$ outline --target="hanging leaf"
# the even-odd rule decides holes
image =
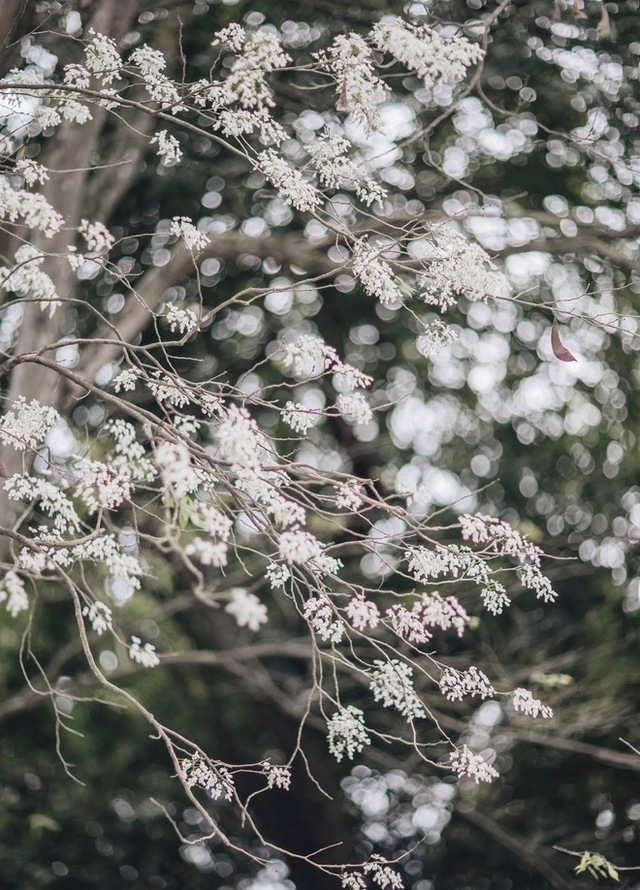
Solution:
[[[604,2],[602,4],[602,12],[600,21],[598,22],[597,29],[598,39],[601,40],[605,39],[610,36],[611,30],[609,15]]]
[[[554,319],[552,324],[551,337],[551,342],[554,355],[558,359],[565,362],[573,362],[578,360],[575,357],[563,344],[560,337],[557,321]]]

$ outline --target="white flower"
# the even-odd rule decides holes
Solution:
[[[132,391],[135,389],[136,383],[141,373],[136,369],[129,368],[122,371],[112,382],[112,386],[116,392],[125,391]]]
[[[344,624],[335,614],[330,601],[325,595],[311,598],[305,602],[303,609],[303,615],[313,630],[323,641],[335,644],[340,642],[343,636],[345,628]]]
[[[476,300],[492,296],[503,296],[507,289],[506,278],[498,272],[486,253],[477,243],[470,242],[460,233],[452,229],[445,229],[435,234],[436,257],[428,261],[428,272],[421,279],[420,283],[423,289],[421,296],[427,303],[438,305],[443,311],[453,305],[458,294],[465,294],[469,299]]]
[[[300,172],[292,167],[272,150],[266,150],[258,155],[256,166],[272,183],[276,187],[281,198],[285,201],[301,211],[310,210],[321,204],[321,199],[315,188],[303,178]]]
[[[321,555],[321,544],[310,532],[299,530],[281,533],[279,540],[279,557],[290,565],[295,563],[300,564],[304,564],[313,559]]]
[[[198,489],[199,479],[191,461],[191,456],[186,445],[182,442],[172,443],[165,441],[158,445],[155,456],[162,480],[175,498],[179,498]]]
[[[116,240],[106,227],[100,222],[93,222],[83,219],[79,227],[79,231],[84,237],[87,243],[88,250],[97,253],[103,253],[111,249]]]
[[[28,600],[26,595],[24,583],[20,577],[14,571],[10,570],[6,574],[0,585],[0,602],[6,602],[6,609],[12,617],[16,617],[19,613],[28,609]]]
[[[367,628],[375,629],[379,621],[379,610],[375,604],[365,599],[363,595],[357,595],[350,600],[345,609],[347,615],[351,623],[356,630],[363,630]]]
[[[553,589],[549,579],[543,576],[538,566],[527,563],[518,568],[518,575],[523,586],[527,588],[532,589],[536,592],[538,599],[542,599],[545,602],[554,601],[558,595]]]
[[[353,269],[366,293],[379,299],[380,303],[386,306],[402,303],[403,299],[403,293],[397,283],[392,270],[388,263],[380,258],[381,248],[374,247],[364,237],[354,242],[352,256]]]
[[[265,573],[272,589],[283,588],[285,584],[291,576],[289,569],[286,565],[271,562],[268,566]]]
[[[234,616],[237,624],[241,627],[245,627],[254,632],[259,630],[261,625],[268,621],[267,612],[267,607],[260,601],[258,597],[242,588],[234,588],[230,591],[231,601],[225,608],[225,611]]]
[[[370,861],[363,866],[363,872],[370,875],[373,881],[383,890],[389,886],[393,890],[401,890],[404,886],[401,876],[391,868],[386,860],[379,854],[373,854]]]
[[[125,501],[130,499],[133,491],[130,478],[121,474],[111,465],[86,458],[75,462],[74,469],[79,478],[74,494],[82,499],[91,514],[99,508],[111,510],[115,509]]]
[[[365,396],[361,393],[356,392],[354,393],[346,393],[339,395],[336,401],[336,406],[341,415],[348,421],[360,424],[365,424],[372,420],[373,414]]]
[[[27,158],[18,161],[15,166],[16,172],[20,174],[28,185],[32,186],[37,183],[43,183],[49,179],[48,173],[46,168],[37,162]]]
[[[520,687],[513,691],[512,702],[514,709],[534,718],[540,716],[546,719],[553,717],[553,712],[551,708],[542,704],[540,700],[533,697],[532,693],[524,688]]]
[[[177,139],[169,134],[165,129],[157,133],[149,142],[158,146],[157,153],[161,160],[163,166],[171,166],[179,163],[182,158],[182,153]]]
[[[10,500],[25,500],[38,501],[42,510],[53,520],[53,529],[59,536],[69,532],[77,532],[80,528],[80,520],[72,503],[57,486],[45,479],[32,477],[27,474],[15,474],[5,481],[4,488]]]
[[[189,398],[177,383],[175,378],[164,375],[161,372],[157,371],[152,374],[157,379],[145,381],[148,387],[158,402],[177,408],[182,408],[189,404]]]
[[[285,408],[282,412],[282,418],[294,431],[304,435],[314,426],[318,418],[318,412],[306,409],[303,405],[290,401],[285,404]]]
[[[319,59],[336,78],[338,97],[336,109],[340,112],[353,114],[356,121],[362,122],[368,132],[375,130],[379,123],[378,106],[386,97],[390,89],[375,73],[373,53],[363,38],[352,31],[347,35],[341,35],[336,37],[331,47],[323,54],[319,54]]]
[[[215,33],[212,45],[220,44],[228,47],[236,52],[240,52],[246,40],[246,33],[244,28],[236,23],[232,23]]]
[[[230,801],[233,797],[233,780],[229,771],[225,768],[220,766],[214,771],[210,765],[203,759],[199,753],[195,753],[189,758],[183,759],[180,764],[184,779],[188,787],[196,786],[206,790],[213,800],[222,798]]]
[[[12,222],[20,221],[28,228],[43,232],[46,237],[50,237],[61,229],[64,223],[64,219],[61,214],[52,207],[43,195],[22,189],[12,187],[8,178],[0,175],[0,219],[7,219]]]
[[[112,629],[112,611],[107,605],[99,601],[95,601],[83,607],[82,614],[87,617],[93,629],[99,636],[106,631]]]
[[[496,694],[495,690],[485,674],[473,666],[465,671],[457,671],[452,668],[447,668],[443,671],[439,685],[441,693],[450,701],[462,700],[465,696],[478,697],[485,699]]]
[[[175,216],[172,220],[170,228],[170,233],[182,238],[188,250],[193,251],[201,251],[209,242],[209,237],[197,229],[190,218],[185,216]]]
[[[5,445],[9,445],[20,452],[28,448],[35,449],[43,442],[47,434],[59,418],[58,412],[53,407],[41,405],[37,400],[33,399],[28,404],[23,396],[18,396],[10,411],[0,419],[0,440]]]
[[[363,711],[352,706],[348,706],[337,711],[330,719],[327,724],[328,730],[328,743],[330,752],[340,761],[345,754],[352,761],[355,754],[361,752],[364,746],[371,743],[366,730]]]
[[[498,772],[486,760],[482,755],[474,753],[465,745],[452,753],[450,757],[450,764],[454,772],[459,776],[473,778],[477,783],[481,782],[489,782],[498,777]]]
[[[413,670],[405,663],[397,659],[393,659],[389,661],[374,660],[375,667],[371,675],[370,686],[374,699],[382,703],[384,707],[395,707],[410,723],[413,719],[427,717],[424,707],[413,688]]]
[[[386,611],[386,615],[395,633],[403,639],[415,645],[426,643],[432,638],[432,634],[426,630],[425,623],[425,618],[414,609],[410,611],[400,604],[389,607]]]
[[[140,638],[132,635],[131,639],[131,643],[129,647],[129,658],[147,668],[151,668],[157,666],[160,662],[154,646],[148,642],[143,645]]]
[[[417,73],[428,87],[442,81],[456,81],[463,78],[468,67],[472,64],[481,60],[484,54],[480,46],[473,44],[464,37],[443,38],[435,31],[426,26],[418,26],[396,19],[394,23],[380,22],[374,24],[371,35],[374,45],[379,49],[390,53],[398,61]]]
[[[338,361],[338,356],[335,350],[326,344],[319,336],[303,334],[292,343],[286,344],[283,348],[283,360],[297,378],[305,378],[321,374],[326,370],[328,365]]]
[[[419,353],[427,357],[431,357],[450,345],[458,339],[457,333],[449,326],[439,319],[438,319],[423,327],[423,333],[416,339],[416,347]]]
[[[522,562],[529,559],[535,565],[539,565],[542,554],[542,550],[507,523],[490,516],[482,514],[470,515],[466,514],[459,517],[462,534],[466,541],[470,539],[475,543],[488,543],[492,551],[501,555],[508,555]]]
[[[354,512],[358,511],[362,504],[361,492],[362,488],[360,484],[357,480],[349,480],[336,486],[336,495],[335,504],[338,509],[345,509]]]
[[[276,35],[263,30],[255,32],[245,44],[242,53],[235,59],[229,75],[224,83],[224,91],[227,103],[237,102],[244,109],[258,109],[275,104],[265,76],[273,70],[284,67],[291,58],[282,49]],[[237,31],[231,34],[231,40],[238,44],[240,36]]]
[[[119,74],[122,63],[116,44],[111,38],[103,34],[97,33],[87,45],[85,50],[86,58],[86,68],[96,76],[100,78],[103,84],[110,84]]]
[[[193,541],[189,543],[185,549],[185,553],[190,556],[194,556],[204,565],[216,567],[220,568],[226,566],[228,561],[228,548],[226,543],[222,542],[213,542],[197,537]]]
[[[198,319],[195,312],[190,309],[181,309],[170,303],[166,310],[166,319],[170,326],[172,332],[177,331],[182,334],[192,329],[198,324]]]
[[[62,303],[51,278],[40,268],[46,257],[31,244],[22,244],[16,251],[15,256],[16,266],[12,269],[0,269],[0,286],[21,296],[27,295],[39,301],[42,310],[49,309],[50,317]]]
[[[289,767],[285,766],[273,765],[266,761],[262,763],[263,772],[267,779],[268,788],[276,787],[285,790],[289,789],[291,782],[291,771]]]

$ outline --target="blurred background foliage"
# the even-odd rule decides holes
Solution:
[[[297,283],[331,268],[331,242],[278,198],[260,175],[209,139],[174,128],[184,153],[184,163],[166,170],[140,146],[135,176],[107,213],[108,226],[122,239],[112,258],[129,281],[168,261],[168,222],[175,214],[210,220],[214,245],[195,276],[172,282],[168,298],[215,307],[247,287],[272,291],[244,307],[230,306],[176,357],[176,367],[194,379],[218,376],[250,391],[282,381],[275,365],[252,366],[292,326],[318,332],[348,360],[375,377],[376,420],[364,427],[327,426],[303,449],[374,481],[384,493],[418,490],[426,512],[476,509],[510,520],[554,557],[544,566],[561,596],[545,608],[522,594],[502,617],[483,616],[463,640],[444,638],[437,651],[455,665],[474,664],[509,685],[527,684],[556,710],[546,726],[518,720],[490,701],[474,711],[431,696],[428,702],[451,737],[473,737],[498,751],[499,782],[481,788],[426,771],[396,750],[373,753],[365,765],[335,764],[328,755],[321,722],[310,721],[304,737],[313,773],[334,799],[323,798],[296,760],[292,790],[255,798],[255,816],[269,840],[302,852],[343,841],[333,860],[358,861],[374,849],[401,860],[407,886],[415,890],[512,890],[590,886],[592,878],[572,874],[577,861],[552,848],[595,849],[620,866],[639,865],[640,760],[620,739],[638,747],[638,537],[640,533],[636,331],[640,213],[637,184],[640,37],[637,0],[606,4],[612,25],[608,36],[598,29],[603,4],[521,0],[507,5],[491,29],[486,63],[474,88],[426,93],[417,78],[391,70],[398,99],[384,107],[384,133],[361,151],[394,193],[387,215],[400,221],[456,219],[503,264],[521,301],[459,304],[448,316],[460,339],[431,361],[417,354],[411,315],[376,305],[345,275],[325,279],[316,287]],[[59,708],[71,716],[74,733],[62,732],[56,759],[56,720],[48,697],[30,692],[15,656],[22,628],[7,620],[0,631],[4,655],[0,672],[0,883],[7,888],[234,888],[320,890],[335,883],[293,858],[285,862],[269,849],[273,865],[260,871],[212,839],[190,846],[182,842],[154,799],[166,808],[185,838],[198,840],[198,813],[184,806],[161,749],[131,712],[97,703],[64,700],[65,681],[91,699],[95,691],[74,641],[72,607],[53,590],[39,592],[42,603],[31,632],[40,663],[56,684]],[[220,758],[252,763],[268,750],[276,763],[295,745],[297,702],[308,683],[308,661],[295,616],[261,589],[272,619],[255,642],[227,616],[192,605],[181,567],[168,558],[155,564],[144,595],[121,605],[129,624],[164,651],[187,652],[151,672],[135,673],[118,652],[102,651],[99,662],[162,718]],[[496,5],[480,0],[424,3],[249,0],[245,2],[147,2],[138,3],[123,45],[145,41],[170,53],[177,77],[183,63],[173,47],[180,33],[188,78],[206,77],[211,64],[211,36],[230,21],[275,26],[298,66],[340,32],[364,31],[384,14],[405,14],[416,20],[465,23],[468,34]],[[294,135],[284,147],[292,158],[334,118],[330,88],[294,90],[282,72],[272,78],[279,116]],[[71,16],[91,14],[88,3],[33,2],[22,21],[22,55],[38,44],[67,63],[73,51],[55,33]],[[114,180],[97,169],[121,152],[123,133],[112,123],[105,126],[87,191],[86,216],[93,219],[108,200]],[[81,281],[81,297],[116,321],[124,301],[118,276],[100,273]],[[105,417],[99,399],[71,404],[69,423],[77,430],[98,428]],[[576,364],[560,364],[551,351],[550,326],[555,312]],[[89,336],[96,331],[90,311],[69,311],[68,335]],[[286,436],[266,412],[260,420],[273,435]],[[242,845],[244,827],[227,821],[227,831]],[[306,397],[323,401],[322,388],[310,383]],[[635,887],[634,872],[621,872],[621,886]],[[353,207],[342,207],[355,226],[363,221]],[[436,315],[424,305],[414,310],[428,321]]]

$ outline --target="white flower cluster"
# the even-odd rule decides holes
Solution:
[[[472,665],[468,670],[458,671],[447,667],[443,672],[439,684],[440,692],[450,701],[462,700],[465,696],[478,696],[483,700],[496,694],[496,691],[485,674]]]
[[[256,162],[256,166],[270,181],[276,188],[281,198],[300,211],[310,211],[321,204],[320,196],[312,184],[305,179],[299,171],[292,167],[282,158],[269,148],[268,150],[259,153]]]
[[[522,563],[529,559],[536,566],[540,564],[540,559],[543,554],[542,550],[507,523],[490,516],[482,514],[464,514],[459,517],[462,535],[465,540],[471,540],[475,543],[488,543],[491,550],[500,555],[510,556]]]
[[[232,615],[235,619],[238,626],[245,627],[254,632],[258,631],[261,625],[268,622],[267,608],[258,597],[242,588],[233,588],[230,592],[231,602],[225,607],[225,611]]]
[[[274,106],[273,96],[266,79],[267,74],[274,70],[284,67],[290,61],[290,57],[283,51],[276,35],[266,31],[258,31],[245,43],[242,53],[234,61],[229,74],[224,84],[224,95],[227,103],[236,102],[244,109],[256,109]],[[232,34],[226,28],[227,40],[229,36],[236,46],[240,44],[240,34],[236,32]]]
[[[149,643],[142,644],[140,637],[131,635],[131,643],[129,647],[129,657],[134,661],[146,668],[152,668],[156,666],[160,663],[159,658],[153,645]]]
[[[450,764],[454,772],[459,776],[473,778],[476,783],[483,782],[489,782],[498,777],[498,773],[496,769],[490,765],[482,755],[474,753],[465,745],[452,753],[450,759]]]
[[[424,583],[443,574],[449,574],[456,578],[460,575],[475,581],[481,588],[480,592],[486,609],[494,614],[501,614],[504,608],[510,604],[510,600],[503,585],[491,577],[491,570],[487,562],[468,548],[452,545],[448,547],[438,546],[433,551],[420,546],[412,548],[406,553],[409,563],[409,570],[417,581]]]
[[[107,605],[100,601],[95,601],[83,607],[82,614],[88,618],[94,632],[100,636],[107,630],[112,630],[112,611]]]
[[[85,48],[85,63],[88,70],[101,80],[103,84],[111,84],[119,75],[122,65],[122,61],[115,42],[109,37],[103,34],[97,33]]]
[[[128,63],[137,67],[144,83],[147,92],[151,100],[158,103],[162,106],[170,106],[173,114],[180,110],[184,110],[185,106],[181,103],[179,94],[174,84],[163,72],[166,65],[166,59],[162,52],[152,49],[147,44],[138,45],[129,58]]]
[[[80,498],[88,508],[89,515],[101,508],[113,510],[120,506],[123,502],[130,499],[133,491],[130,476],[121,474],[110,465],[97,461],[85,458],[76,462],[74,466],[74,472],[79,478],[75,491],[75,496]]]
[[[173,332],[177,331],[182,334],[193,329],[197,325],[198,321],[196,313],[190,309],[182,309],[170,303],[166,310],[165,317],[170,326],[170,330]]]
[[[333,189],[339,188],[345,184],[349,184],[363,203],[369,206],[376,200],[381,201],[386,197],[387,191],[374,180],[364,175],[346,155],[351,147],[349,141],[340,136],[328,136],[316,145],[309,148],[311,164],[316,172],[321,183],[327,187]]]
[[[534,718],[540,716],[545,719],[553,717],[553,711],[550,707],[546,706],[538,699],[534,698],[531,692],[524,688],[520,687],[513,691],[512,699],[513,709]]]
[[[458,339],[457,333],[448,325],[439,319],[437,319],[423,327],[423,333],[419,335],[416,341],[416,348],[420,354],[426,357],[431,357],[450,345]]]
[[[238,23],[230,23],[228,26],[216,32],[212,45],[220,44],[222,46],[226,46],[236,52],[240,52],[246,40],[246,32]]]
[[[457,294],[463,294],[473,300],[483,299],[489,296],[502,296],[506,291],[506,280],[502,274],[498,272],[486,253],[477,243],[470,242],[460,233],[452,229],[446,229],[435,234],[435,246],[437,255],[429,261],[428,272],[420,279],[421,296],[427,303],[439,306],[443,311],[454,305]]]
[[[108,420],[103,430],[114,438],[115,442],[114,450],[110,455],[110,463],[113,469],[125,477],[136,481],[145,482],[151,481],[157,476],[157,471],[152,461],[146,457],[144,446],[136,440],[136,432],[133,425],[121,419]]]
[[[397,659],[393,659],[389,661],[374,660],[375,667],[371,675],[370,686],[375,701],[381,702],[384,707],[393,707],[410,722],[414,719],[427,717],[424,708],[413,687],[413,670],[409,665]]]
[[[136,383],[141,373],[137,369],[127,368],[115,377],[112,383],[115,392],[126,391],[131,391],[135,390]]]
[[[182,154],[178,140],[165,130],[157,131],[155,136],[151,138],[150,144],[157,145],[157,153],[161,160],[161,163],[165,166],[172,166],[178,164],[182,158]]]
[[[403,303],[403,294],[397,283],[392,270],[388,263],[380,258],[380,254],[385,249],[372,246],[365,237],[355,241],[353,245],[352,256],[353,269],[366,293],[379,299],[382,305],[391,306]]]
[[[305,435],[317,422],[319,415],[317,411],[306,409],[303,405],[288,400],[282,413],[282,418],[294,431]]]
[[[155,454],[156,463],[159,469],[162,481],[173,497],[178,500],[188,494],[196,491],[201,481],[192,462],[188,447],[182,442],[175,443],[164,441],[157,446]]]
[[[338,98],[335,109],[342,113],[352,113],[356,122],[362,122],[367,131],[371,132],[377,128],[380,120],[377,108],[385,99],[391,89],[375,73],[374,57],[371,49],[362,37],[352,32],[347,35],[339,35],[327,51],[317,56],[320,61],[336,79]]]
[[[383,890],[388,887],[392,890],[402,890],[403,886],[403,881],[401,877],[388,863],[381,854],[372,854],[371,860],[363,865],[363,872],[367,875]]]
[[[233,404],[221,410],[221,418],[215,433],[219,443],[220,456],[231,463],[235,472],[242,467],[256,470],[268,459],[269,453],[267,442],[246,408],[237,406]]]
[[[222,568],[226,566],[228,562],[228,549],[227,544],[221,541],[215,542],[199,537],[197,537],[187,545],[184,552],[189,556],[194,556],[202,565]]]
[[[285,790],[289,790],[291,783],[291,770],[288,766],[273,765],[266,761],[262,763],[263,772],[267,779],[267,786],[270,788],[279,788]]]
[[[0,420],[0,440],[3,445],[9,445],[20,452],[28,448],[35,449],[43,442],[50,429],[57,421],[59,416],[57,411],[53,407],[41,405],[35,398],[28,403],[23,396],[18,396],[11,409]]]
[[[280,558],[290,565],[295,564],[299,564],[303,565],[314,559],[320,557],[322,550],[322,546],[315,536],[306,531],[300,530],[293,530],[281,534],[279,538],[279,554]]]
[[[329,750],[339,762],[346,755],[349,759],[353,760],[356,753],[362,751],[363,747],[371,743],[366,730],[363,712],[359,709],[352,706],[341,708],[327,722]]]
[[[266,569],[265,574],[270,584],[272,589],[284,588],[286,582],[290,579],[291,575],[289,568],[285,565],[271,562]]]
[[[178,237],[182,238],[188,250],[193,251],[201,251],[209,242],[209,237],[204,233],[199,231],[188,216],[174,216],[170,226],[170,233]]]
[[[198,786],[207,792],[213,800],[222,798],[228,800],[232,800],[234,788],[232,776],[226,768],[220,766],[215,770],[203,759],[199,753],[195,753],[189,758],[183,759],[180,764],[184,780],[188,787]]]
[[[11,500],[26,500],[39,502],[40,507],[53,521],[53,529],[57,536],[61,536],[68,532],[77,532],[80,528],[80,520],[72,503],[57,486],[45,479],[33,477],[27,474],[15,474],[4,482],[4,488]]]
[[[239,137],[249,135],[258,130],[260,141],[263,145],[279,145],[287,138],[287,134],[283,127],[272,117],[267,108],[265,107],[255,110],[234,109],[220,111],[214,125],[214,129],[219,129],[227,136]]]
[[[40,301],[40,305],[43,310],[48,309],[51,317],[61,304],[60,298],[56,291],[53,280],[40,268],[46,257],[31,244],[23,244],[15,251],[15,259],[16,265],[11,269],[4,268],[0,270],[0,286],[20,296],[27,296]]]
[[[28,185],[32,186],[38,183],[42,184],[49,179],[47,169],[42,165],[28,158],[23,158],[16,163],[15,168],[16,172],[21,175]]]
[[[62,228],[64,221],[63,217],[49,203],[43,195],[18,188],[13,188],[8,178],[0,175],[0,219],[6,219],[13,223],[21,222],[26,228],[42,232],[47,237],[51,237]]]
[[[443,598],[438,592],[431,592],[423,595],[418,608],[423,621],[427,626],[438,627],[443,630],[453,627],[460,638],[463,634],[464,630],[470,619],[466,611],[455,596],[450,596]]]
[[[104,224],[98,221],[91,222],[82,218],[78,231],[86,239],[88,251],[101,254],[106,252],[111,249],[115,241],[114,237]]]
[[[302,334],[294,342],[284,345],[282,353],[283,362],[292,372],[296,377],[303,379],[308,377],[317,376],[325,372],[332,363],[338,360],[338,356],[335,350],[324,342],[320,337],[315,335]]]
[[[379,622],[380,618],[378,607],[373,602],[366,600],[362,594],[358,594],[350,600],[345,609],[348,618],[353,627],[357,630],[375,629]]]
[[[432,634],[426,629],[424,621],[420,611],[421,603],[416,603],[411,611],[402,605],[396,605],[389,607],[386,611],[387,620],[396,634],[403,639],[412,644],[416,645],[426,643],[432,638]]]
[[[351,390],[358,387],[363,388],[369,387],[373,382],[373,378],[351,365],[341,361],[337,358],[330,363],[330,370],[335,374],[335,384],[338,389]]]
[[[144,569],[137,557],[124,552],[113,534],[93,538],[68,550],[57,549],[51,551],[50,555],[52,559],[62,565],[70,565],[77,560],[88,560],[106,568],[112,577],[120,579],[132,589],[136,590],[141,588],[140,578],[144,573]]]
[[[335,504],[338,509],[345,509],[354,512],[358,511],[363,502],[361,494],[362,490],[362,486],[358,480],[353,479],[336,486],[336,493]]]
[[[323,641],[338,644],[342,639],[345,627],[341,619],[337,617],[331,603],[327,596],[313,597],[306,601],[303,607],[303,615],[313,630]]]
[[[393,57],[422,78],[426,87],[430,87],[439,82],[459,81],[465,76],[466,70],[469,66],[480,61],[484,54],[482,48],[461,36],[447,39],[428,27],[412,25],[398,18],[394,23],[378,22],[373,26],[371,37],[374,44],[381,51],[390,53]]]
[[[171,377],[163,374],[159,371],[153,372],[154,380],[147,379],[146,383],[155,398],[159,403],[177,408],[182,408],[189,404],[189,399],[185,392],[179,386],[175,377]]]
[[[339,395],[336,401],[336,406],[343,418],[352,423],[362,424],[366,424],[371,421],[373,416],[371,408],[365,396],[361,393],[353,392],[355,393],[344,393]]]
[[[537,598],[547,602],[553,601],[557,598],[557,594],[553,589],[551,583],[547,577],[542,574],[538,566],[526,563],[518,568],[518,575],[522,585],[526,588],[534,590],[537,594]]]
[[[0,585],[0,603],[5,603],[7,611],[12,617],[16,617],[20,613],[28,609],[28,601],[25,589],[24,583],[15,571],[10,570],[5,575]]]

